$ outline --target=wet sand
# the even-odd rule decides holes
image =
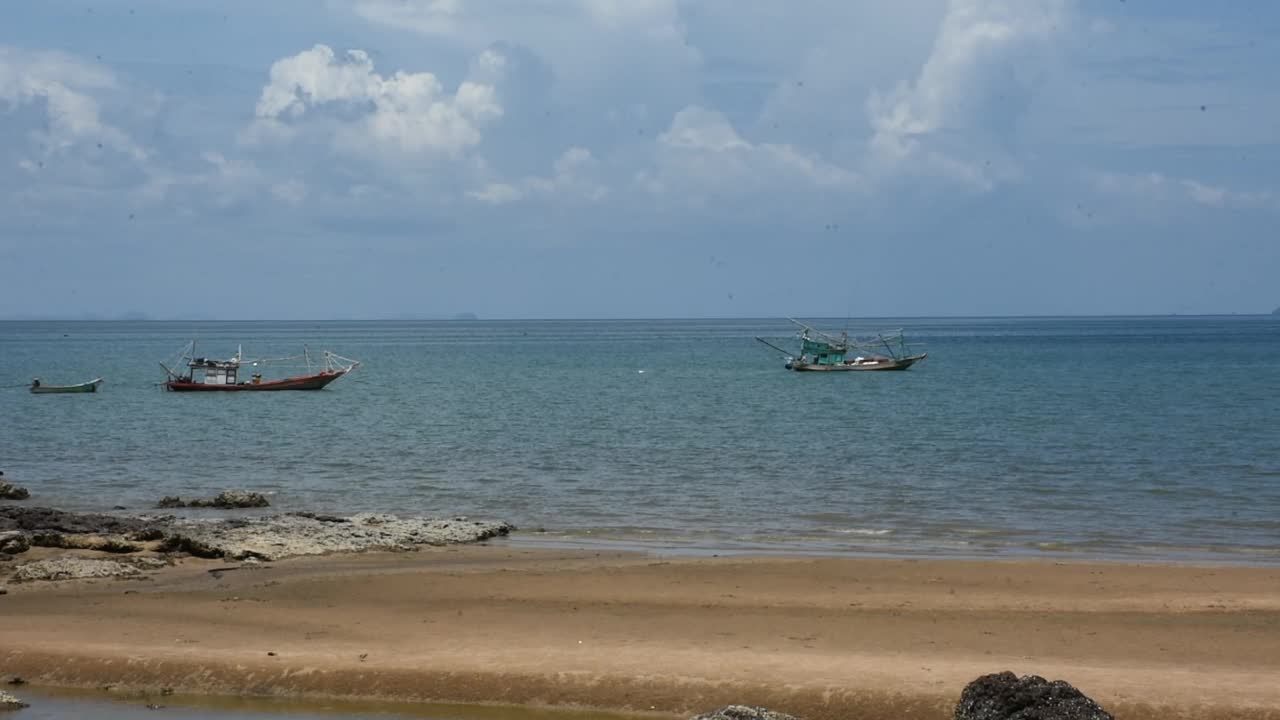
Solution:
[[[1122,718],[1280,718],[1280,568],[992,561],[747,557],[663,558],[642,554],[523,549],[499,545],[432,549],[414,553],[302,558],[256,566],[190,559],[143,579],[11,585],[0,601],[0,671],[43,684],[227,694],[575,706],[681,715],[732,702],[759,704],[808,718],[948,718],[963,685],[981,674],[1005,670],[1067,680]]]

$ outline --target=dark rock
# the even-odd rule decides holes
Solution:
[[[244,490],[232,490],[219,493],[211,502],[210,507],[229,509],[234,508],[246,508],[269,507],[269,501],[263,494]]]
[[[164,552],[183,552],[197,557],[211,559],[222,559],[225,554],[224,550],[205,541],[181,535],[173,535],[166,538],[160,548]]]
[[[142,548],[136,545],[113,538],[107,538],[99,542],[90,544],[86,549],[88,549],[115,554],[125,554],[139,552]]]
[[[165,537],[165,532],[159,528],[153,527],[144,529],[129,534],[125,537],[129,540],[137,542],[147,542],[161,540]]]
[[[178,496],[166,496],[157,503],[156,508],[199,508],[232,509],[268,507],[270,502],[262,493],[240,490],[228,490],[220,493],[213,498],[184,501]]]
[[[27,489],[4,481],[0,481],[0,499],[15,500],[22,500],[30,498],[30,494]]]
[[[30,538],[32,544],[38,547],[61,548],[68,548],[68,544],[65,536],[61,533],[54,531],[35,531]]]
[[[21,686],[26,684],[26,680],[19,676],[13,676],[7,680],[5,684],[12,686]]]
[[[1010,671],[981,676],[966,686],[955,709],[954,720],[1114,720],[1113,716],[1064,680],[1050,681],[1035,675],[1017,677]]]
[[[40,547],[67,549],[91,550],[119,554],[139,552],[142,548],[115,537],[102,537],[95,535],[63,534],[58,532],[46,531],[37,531],[31,535],[31,544]]]
[[[5,531],[0,533],[0,554],[9,555],[14,555],[22,553],[28,550],[31,545],[30,540],[25,533],[18,531]]]
[[[760,707],[737,705],[728,705],[712,712],[695,716],[692,720],[799,720],[793,716],[765,709]]]
[[[13,530],[56,532],[65,534],[114,535],[121,536],[155,526],[158,521],[101,514],[66,512],[50,508],[9,506],[0,506],[0,531]]]
[[[340,523],[345,523],[350,522],[349,518],[330,515],[299,511],[297,512],[286,513],[286,515],[311,519],[321,522]]]

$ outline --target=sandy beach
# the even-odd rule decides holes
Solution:
[[[182,692],[565,705],[680,715],[732,702],[761,704],[808,718],[946,718],[965,683],[984,673],[1006,670],[1067,680],[1122,718],[1280,718],[1280,569],[1050,562],[742,557],[664,558],[646,554],[524,549],[499,545],[306,558],[252,565],[192,559],[140,579],[10,585],[0,604],[0,671],[43,684],[88,687],[175,688]]]

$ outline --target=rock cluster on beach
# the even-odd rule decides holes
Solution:
[[[27,488],[21,487],[0,479],[0,499],[13,500],[22,500],[27,499],[31,496]]]
[[[27,551],[30,547],[30,540],[24,533],[15,530],[0,532],[0,554],[5,555],[16,555]]]
[[[142,518],[67,512],[50,508],[0,507],[0,557],[7,559],[24,553],[33,547],[99,551],[119,556],[118,560],[75,558],[59,558],[21,565],[12,577],[16,582],[57,579],[137,576],[155,554],[184,553],[204,558],[272,560],[296,556],[362,552],[375,550],[404,551],[418,547],[477,542],[508,534],[515,527],[505,522],[472,521],[466,518],[438,519],[366,513],[343,517],[299,513],[251,518],[181,519],[170,516]]]
[[[167,496],[161,499],[156,505],[157,509],[196,508],[234,509],[268,507],[270,503],[266,497],[260,493],[242,490],[228,490],[220,493],[213,498],[184,501],[178,496]]]
[[[981,676],[969,684],[963,691],[954,715],[954,720],[1114,720],[1113,716],[1079,690],[1062,680],[1050,681],[1035,675],[1019,677],[1009,671]]]
[[[1113,716],[1088,697],[1065,681],[1049,681],[1042,677],[1032,675],[1019,677],[1010,671],[981,676],[965,687],[954,711],[953,720],[1114,720]],[[695,716],[690,720],[800,720],[792,716],[758,707],[739,705],[730,705],[708,713]]]
[[[58,580],[104,578],[131,577],[141,576],[144,572],[133,564],[115,561],[73,557],[62,557],[27,563],[19,566],[12,576],[12,582],[24,582]]]
[[[381,550],[402,551],[425,545],[442,545],[475,542],[507,534],[514,528],[509,523],[473,521],[463,518],[446,519],[402,518],[392,515],[365,513],[346,518],[300,514],[212,522],[191,520],[175,522],[165,543],[173,548],[201,556],[237,560],[246,558],[275,559],[286,557]]]
[[[4,691],[0,690],[0,712],[12,710],[17,710],[25,708],[29,706],[27,703],[23,702],[16,697]]]

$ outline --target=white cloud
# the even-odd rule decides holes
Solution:
[[[290,181],[277,182],[266,172],[248,160],[227,156],[221,152],[207,151],[200,153],[199,163],[190,169],[182,170],[153,168],[148,170],[147,179],[132,190],[134,204],[146,206],[164,206],[180,214],[193,215],[206,208],[227,209],[262,200],[268,194],[294,205],[289,196],[300,198],[305,195],[305,188],[299,182],[296,187],[290,187]]]
[[[465,80],[451,96],[433,73],[411,73],[400,71],[385,77],[375,72],[372,59],[363,50],[351,50],[339,58],[330,47],[321,44],[272,64],[269,84],[264,87],[256,109],[256,120],[245,137],[254,143],[291,139],[311,115],[333,110],[318,123],[336,148],[358,155],[366,154],[371,146],[392,153],[456,155],[481,143],[483,124],[504,114],[493,85]],[[500,70],[501,59],[491,52],[481,61],[481,67],[490,73]]]
[[[149,154],[123,131],[102,120],[100,106],[93,94],[116,90],[118,86],[115,76],[106,69],[63,53],[51,51],[28,51],[0,45],[0,110],[5,103],[14,106],[43,103],[47,123],[45,128],[31,131],[30,138],[46,155],[65,152],[77,146],[92,144],[120,152],[139,162],[144,161]]]
[[[307,198],[307,188],[305,184],[300,181],[294,179],[272,184],[271,189],[272,195],[290,205],[300,205]]]
[[[695,190],[701,193],[731,194],[814,187],[841,191],[856,189],[861,185],[856,173],[829,163],[815,156],[804,153],[789,145],[768,143],[753,144],[742,137],[722,113],[699,106],[689,106],[675,114],[668,130],[659,136],[656,143],[656,167],[651,171],[642,171],[636,178],[642,187],[656,194],[681,194]]]
[[[670,128],[659,137],[659,142],[668,147],[720,152],[738,149],[751,149],[750,145],[743,140],[722,113],[697,106],[691,106],[682,110],[674,116]]]
[[[527,48],[553,71],[555,82],[549,91],[557,101],[579,104],[585,94],[592,99],[587,113],[606,114],[611,111],[656,108],[662,117],[697,98],[701,55],[687,41],[676,0],[493,0],[489,2],[441,2],[437,0],[356,0],[355,14],[372,24],[420,34],[476,53],[497,43]]]
[[[1163,174],[1154,172],[1137,174],[1109,173],[1098,173],[1093,176],[1093,186],[1105,195],[1141,202],[1146,208],[1153,209],[1191,204],[1218,209],[1280,210],[1280,193],[1269,190],[1239,190],[1206,183],[1192,179],[1169,177]]]
[[[531,197],[539,197],[572,201],[576,200],[597,201],[608,195],[608,188],[594,178],[599,164],[588,150],[578,147],[573,147],[564,152],[554,163],[552,176],[548,177],[527,177],[517,183],[491,182],[481,189],[466,194],[473,199],[493,205],[500,205]]]
[[[873,162],[883,170],[920,169],[978,187],[989,187],[994,174],[1014,172],[1001,157],[994,166],[989,165],[994,148],[1006,140],[985,129],[996,124],[1007,131],[1010,112],[1004,100],[1028,89],[1021,86],[1016,69],[1029,63],[1066,20],[1064,0],[952,0],[930,53],[914,80],[886,93],[874,92],[866,103],[873,131],[868,144]],[[963,147],[979,143],[985,158],[981,164]]]
[[[357,0],[354,6],[355,12],[368,21],[411,30],[424,34],[446,36],[453,35],[459,32],[458,17],[462,9],[460,0]]]

